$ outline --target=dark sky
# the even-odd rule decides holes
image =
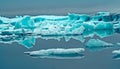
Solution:
[[[120,4],[119,5],[120,1],[120,0],[0,0],[0,15],[3,16],[7,16],[11,17],[9,16],[24,15],[39,15],[43,14],[46,15],[44,14],[48,15],[46,14],[55,15],[53,14],[60,15],[67,15],[67,13],[91,13],[89,14],[94,13],[101,11],[108,11],[113,13],[115,12],[119,13],[120,11],[120,6],[119,8]]]

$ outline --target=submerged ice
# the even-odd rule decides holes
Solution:
[[[48,49],[44,50],[46,49],[41,50],[28,52],[23,52],[26,54],[31,56],[35,58],[49,58],[62,59],[79,59],[84,57],[84,54],[81,52],[84,52],[84,48],[68,48],[70,49],[59,48],[53,49],[55,48],[51,49]]]
[[[68,14],[68,16],[56,16],[50,15],[32,16],[27,15],[23,16],[16,16],[16,18],[12,18],[0,17],[0,42],[4,43],[8,43],[17,42],[20,44],[24,45],[25,47],[30,48],[35,44],[35,40],[36,38],[49,39],[53,39],[60,40],[61,38],[65,38],[66,41],[68,41],[72,38],[80,41],[83,42],[85,41],[84,37],[93,37],[95,34],[103,38],[104,37],[106,37],[114,33],[120,33],[120,14],[114,14],[107,12],[100,12],[94,15],[80,14]]]

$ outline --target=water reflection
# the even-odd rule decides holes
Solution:
[[[94,15],[80,14],[68,14],[68,16],[46,16],[48,15],[42,16],[16,16],[16,18],[12,18],[0,17],[0,42],[3,43],[9,43],[16,42],[20,44],[29,49],[30,48],[32,48],[35,44],[37,38],[46,39],[44,40],[53,39],[60,41],[62,37],[63,38],[64,38],[66,42],[70,40],[70,39],[74,39],[79,41],[85,45],[85,50],[86,48],[93,51],[100,51],[100,50],[112,47],[117,43],[119,46],[120,44],[116,42],[115,44],[109,43],[111,42],[106,42],[102,40],[98,39],[94,39],[91,37],[94,37],[96,35],[100,37],[101,39],[115,34],[116,33],[120,34],[120,14],[115,14],[107,12],[100,12]],[[48,49],[48,50],[42,50],[38,51],[36,52],[40,52],[40,55],[32,54],[31,53],[35,52],[27,52],[27,54],[29,53],[29,55],[38,57],[53,58],[74,58],[84,56],[81,54],[79,54],[75,52],[68,53],[66,48],[64,53],[59,53],[62,52],[57,49]],[[88,37],[92,38],[86,42],[85,42]],[[52,51],[53,53],[48,54],[49,50]],[[45,53],[45,54],[41,54],[41,53],[41,51],[45,51],[43,53]],[[63,49],[59,49],[63,51],[65,50]],[[57,51],[57,52],[54,51],[58,50]],[[47,55],[46,53],[47,52]]]
[[[4,34],[6,35],[1,35],[0,38],[0,42],[3,43],[8,43],[9,44],[13,42],[16,42],[26,47],[27,48],[31,48],[35,45],[35,41],[37,38],[46,39],[44,40],[53,39],[60,41],[63,37],[64,38],[66,42],[70,40],[70,39],[74,39],[79,41],[83,43],[85,42],[83,41],[85,41],[87,37],[92,37],[97,34],[98,36],[104,38],[102,37],[107,37],[115,33],[112,32],[114,31],[108,30],[101,30],[97,31],[94,31],[90,33],[91,32],[86,31],[82,34],[73,34],[59,35],[54,34],[56,35],[38,35],[26,34],[12,35],[8,35]]]
[[[113,47],[113,45],[114,44],[110,43],[97,39],[91,39],[86,43],[85,47],[92,51],[100,51],[100,50],[108,48]]]

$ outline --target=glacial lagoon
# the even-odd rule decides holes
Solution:
[[[22,16],[17,16],[14,18],[0,17],[0,41],[1,45],[0,49],[1,59],[0,58],[2,68],[6,69],[7,68],[3,65],[5,64],[9,66],[8,67],[12,68],[15,64],[16,65],[15,69],[20,69],[24,66],[27,68],[32,69],[39,66],[39,67],[48,69],[49,67],[50,69],[58,67],[59,69],[64,68],[74,69],[76,66],[80,66],[85,69],[91,67],[91,66],[97,68],[97,69],[102,68],[101,65],[104,66],[105,64],[106,68],[112,69],[115,68],[115,69],[119,69],[120,57],[120,14],[115,14],[108,12],[99,12],[95,14],[94,15],[80,14],[69,14],[66,16],[56,16],[52,15],[52,16],[48,15],[36,16],[28,16],[30,15]],[[96,64],[100,66],[98,66],[94,65]],[[20,67],[17,65],[21,65]]]

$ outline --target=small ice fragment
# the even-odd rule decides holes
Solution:
[[[27,48],[32,48],[35,44],[35,38],[33,37],[29,37],[31,38],[27,38],[18,43],[23,45]]]
[[[65,49],[61,48],[58,48],[54,49],[49,49],[43,50],[45,49],[41,50],[28,52],[23,52],[33,57],[38,58],[49,58],[62,59],[79,59],[84,57],[84,54],[81,53],[84,51],[84,48],[73,48]]]

